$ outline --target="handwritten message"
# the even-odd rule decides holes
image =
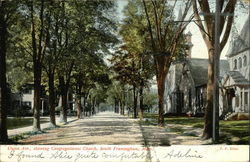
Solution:
[[[229,158],[234,161],[248,161],[249,153],[249,148],[246,146],[182,146],[160,147],[127,146],[123,145],[97,145],[99,146],[91,145],[36,145],[5,145],[0,147],[1,148],[0,153],[1,153],[0,160],[2,162],[27,162],[31,161],[34,162],[38,161],[40,162],[44,161],[48,162],[53,161],[68,162],[97,161],[163,161],[211,161],[215,160],[226,161],[225,157]],[[230,155],[235,155],[231,157]]]

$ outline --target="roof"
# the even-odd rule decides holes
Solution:
[[[229,71],[228,73],[227,71],[227,76],[231,78],[233,82],[229,85],[231,86],[250,86],[250,82],[245,78],[244,77],[240,72],[236,71]]]
[[[208,59],[205,59],[191,58],[189,62],[190,62],[190,67],[191,73],[193,77],[194,81],[196,87],[199,86],[207,84],[208,76]],[[227,60],[220,60],[220,75],[221,77],[227,72],[229,68],[229,64]]]
[[[241,31],[239,36],[233,40],[231,42],[229,46],[229,49],[226,55],[227,57],[231,57],[236,55],[244,51],[249,50],[250,50],[250,29],[249,31],[250,27],[250,17],[249,15]]]

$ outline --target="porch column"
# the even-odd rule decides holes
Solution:
[[[240,89],[239,94],[239,106],[238,111],[240,112],[242,109],[242,88],[238,88]]]
[[[242,88],[242,107],[241,108],[242,112],[244,112],[245,102],[245,88]]]

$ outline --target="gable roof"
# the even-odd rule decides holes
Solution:
[[[239,36],[236,39],[232,40],[229,46],[229,49],[226,55],[227,57],[231,57],[236,55],[247,50],[250,50],[250,29],[249,31],[250,27],[250,17],[249,15],[241,31]]]
[[[208,76],[208,59],[191,58],[189,61],[190,65],[190,70],[196,87],[199,86],[201,86],[207,84]],[[220,60],[220,76],[222,77],[229,69],[229,64],[227,60]]]
[[[230,71],[226,73],[226,76],[223,84],[225,87],[238,86],[244,87],[245,86],[250,86],[250,82],[245,78],[244,77],[239,71]]]

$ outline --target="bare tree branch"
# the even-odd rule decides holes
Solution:
[[[220,44],[221,48],[222,49],[223,49],[229,37],[231,28],[232,27],[233,19],[234,19],[233,16],[229,16],[228,19],[226,27],[224,34],[224,35]]]
[[[209,33],[205,30],[204,25],[203,25],[200,17],[198,11],[196,0],[192,0],[194,15],[196,20],[199,20],[195,22],[199,28],[203,38],[207,47],[210,47],[211,46],[211,42],[209,42],[210,38],[209,37]]]

